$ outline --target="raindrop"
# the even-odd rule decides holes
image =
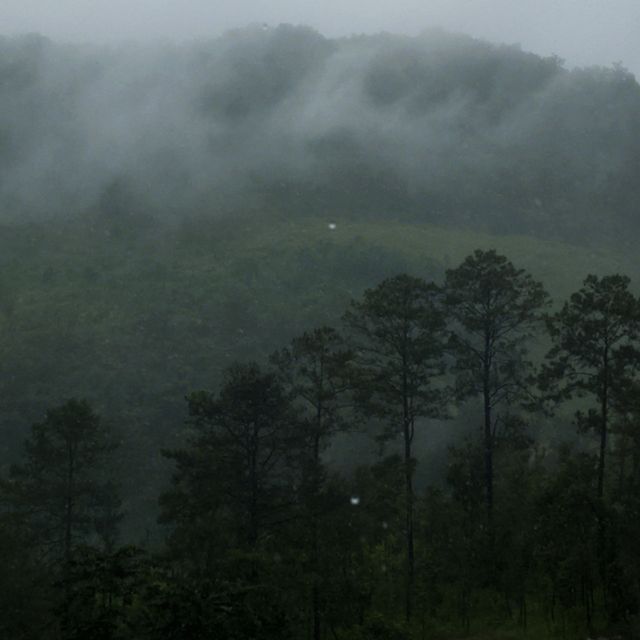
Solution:
[[[351,505],[354,506],[358,506],[360,503],[360,498],[357,496],[352,496],[350,500]]]
[[[328,226],[329,230],[335,230],[337,227],[338,226],[334,223],[329,223]]]

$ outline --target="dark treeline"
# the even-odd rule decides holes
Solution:
[[[567,70],[557,57],[542,58],[514,47],[497,45],[432,30],[414,38],[382,34],[332,40],[304,27],[283,26],[244,28],[213,40],[182,45],[130,46],[107,48],[55,44],[39,36],[0,39],[0,222],[94,214],[144,229],[152,219],[173,220],[195,214],[217,215],[253,207],[257,212],[273,207],[299,215],[333,213],[377,219],[393,214],[402,219],[589,242],[625,244],[638,228],[636,206],[640,196],[640,88],[633,75],[621,66]]]
[[[592,633],[637,637],[640,611],[639,503],[638,370],[640,363],[640,301],[631,293],[627,276],[587,276],[582,287],[553,313],[543,285],[494,251],[477,251],[447,273],[440,284],[403,274],[386,279],[349,305],[339,326],[311,329],[263,362],[238,362],[228,367],[218,389],[192,391],[187,397],[186,431],[182,446],[162,452],[174,467],[173,479],[160,496],[162,545],[123,545],[118,533],[122,512],[114,461],[121,455],[116,437],[86,401],[74,399],[48,410],[25,441],[22,457],[0,481],[0,629],[4,638],[139,638],[368,640],[459,637],[470,633],[488,637],[581,637]],[[416,436],[455,413],[466,402],[475,429],[449,449],[443,482],[418,487],[415,476],[425,455]],[[379,443],[379,455],[341,471],[328,463],[330,449],[349,433],[369,434]],[[559,423],[561,411],[572,413],[580,437],[555,447],[540,429],[543,420]]]

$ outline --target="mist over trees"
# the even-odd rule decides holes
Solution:
[[[213,40],[181,45],[126,46],[114,48],[56,44],[36,35],[1,39],[0,62],[0,221],[20,221],[77,214],[106,216],[117,226],[148,223],[150,219],[180,219],[193,214],[219,215],[243,209],[285,208],[297,217],[330,209],[343,215],[428,221],[502,232],[519,231],[546,237],[622,241],[635,226],[640,160],[640,86],[622,66],[567,70],[557,58],[542,58],[509,46],[500,46],[432,30],[414,38],[385,34],[330,40],[308,28],[283,25],[276,28],[249,27]]]

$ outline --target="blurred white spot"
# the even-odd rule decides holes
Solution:
[[[383,521],[382,524],[382,528],[386,530],[388,527],[388,523],[385,521]]]
[[[335,230],[337,227],[338,226],[334,223],[330,223],[329,222],[328,227],[331,230]]]
[[[359,505],[360,501],[360,498],[357,496],[352,496],[350,500],[351,505],[355,506]]]

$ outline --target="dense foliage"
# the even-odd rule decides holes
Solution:
[[[446,638],[474,632],[490,637],[517,637],[528,630],[538,637],[577,637],[598,632],[636,638],[640,619],[638,487],[637,388],[640,302],[630,291],[628,277],[590,275],[557,313],[548,316],[546,337],[540,315],[547,297],[541,285],[496,252],[476,250],[438,284],[403,274],[388,278],[351,303],[340,325],[307,331],[262,363],[236,363],[228,366],[217,390],[188,394],[184,445],[163,453],[175,465],[172,483],[160,496],[162,545],[118,546],[114,537],[121,515],[108,460],[119,455],[102,422],[86,401],[72,400],[47,412],[45,420],[34,425],[22,457],[0,484],[1,628],[5,635],[17,638],[255,638],[372,639]],[[449,448],[443,481],[415,487],[414,476],[424,456],[413,435],[488,388],[491,412],[488,431],[480,410],[468,414],[477,427]],[[354,430],[379,440],[379,454],[339,471],[329,455],[334,442]],[[577,437],[555,446],[536,425],[546,420],[562,428],[562,401],[570,402],[578,433],[591,424],[604,438]],[[525,355],[542,339],[551,345],[537,382]],[[499,274],[484,286],[480,271]],[[475,334],[489,350],[472,347]]]

